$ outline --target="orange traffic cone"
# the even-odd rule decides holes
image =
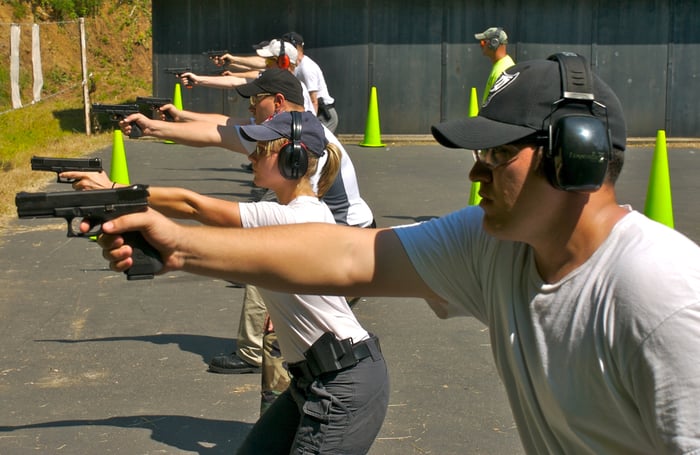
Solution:
[[[381,141],[380,125],[378,107],[376,87],[372,86],[371,89],[370,98],[366,122],[366,127],[364,139],[359,145],[361,146],[374,147],[384,147],[385,145]]]
[[[644,212],[646,216],[669,227],[674,228],[672,201],[670,179],[665,131],[658,129],[654,155],[653,157]]]

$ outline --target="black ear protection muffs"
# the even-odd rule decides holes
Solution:
[[[308,169],[308,157],[305,148],[301,143],[302,125],[302,117],[300,112],[292,111],[291,113],[292,121],[291,140],[283,146],[278,155],[278,165],[280,173],[284,178],[295,180],[303,177],[306,173]]]
[[[284,69],[288,69],[290,65],[290,59],[286,52],[286,47],[284,39],[280,39],[280,48],[277,60],[277,64],[279,68]]]
[[[559,62],[562,86],[562,97],[553,104],[546,129],[548,137],[544,158],[544,169],[549,182],[556,188],[568,191],[583,192],[591,192],[597,190],[603,184],[612,151],[612,142],[607,120],[607,109],[604,105],[596,101],[593,92],[593,77],[585,59],[578,54],[566,52],[552,55],[547,59]],[[562,108],[575,112],[558,117],[553,123],[553,115]],[[593,109],[602,109],[605,114],[605,121],[593,115]]]
[[[488,47],[493,50],[496,50],[501,44],[500,40],[498,36],[502,30],[503,29],[499,27],[498,29],[497,27],[497,36],[490,39],[487,42]]]

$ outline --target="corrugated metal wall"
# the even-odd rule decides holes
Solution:
[[[471,86],[481,94],[491,65],[472,36],[490,26],[503,26],[510,36],[509,53],[517,61],[544,57],[566,49],[586,55],[596,71],[617,93],[625,108],[629,136],[655,137],[657,129],[665,129],[668,137],[700,137],[697,108],[700,104],[700,3],[696,0],[581,0],[513,0],[493,1],[409,0],[229,1],[153,0],[154,91],[157,96],[172,96],[175,79],[162,70],[168,67],[189,66],[202,73],[216,69],[200,52],[213,49],[226,49],[239,54],[252,54],[251,44],[294,30],[305,36],[306,53],[322,67],[340,116],[339,133],[364,133],[370,87],[376,85],[382,134],[427,134],[431,124],[467,114]],[[247,116],[246,102],[233,91],[196,87],[182,92],[185,109],[226,113],[232,116]]]

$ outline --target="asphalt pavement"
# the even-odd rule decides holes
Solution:
[[[143,281],[127,281],[123,275],[109,271],[97,245],[86,239],[66,238],[66,223],[60,219],[13,220],[0,234],[0,454],[232,454],[258,416],[260,381],[259,374],[225,375],[206,372],[211,356],[234,349],[243,291],[227,282],[178,272]],[[364,326],[379,336],[390,369],[391,395],[388,415],[370,454],[523,454],[505,393],[492,363],[487,329],[471,318],[438,320],[420,299],[364,298],[353,308]],[[470,185],[466,176],[473,161],[469,152],[430,145],[389,145],[385,148],[366,148],[348,143],[346,147],[355,165],[363,195],[373,209],[379,226],[413,223],[445,214],[467,204]],[[239,200],[249,200],[251,176],[240,167],[247,162],[244,156],[216,148],[193,148],[151,140],[126,140],[125,145],[131,183],[186,187],[208,195]],[[695,196],[700,192],[700,150],[684,147],[668,148],[676,229],[700,243],[700,217]],[[653,147],[631,148],[618,187],[619,200],[643,212]],[[45,191],[68,191],[71,187],[53,182],[48,174]],[[108,167],[112,151],[110,147],[88,156],[100,156]]]

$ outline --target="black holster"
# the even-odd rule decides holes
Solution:
[[[327,332],[317,339],[304,354],[306,360],[289,365],[289,370],[292,375],[299,378],[313,379],[324,374],[334,372],[355,366],[361,360],[370,356],[378,359],[382,358],[378,339],[374,336],[361,342],[353,344],[351,339],[338,340],[333,333]]]
[[[334,104],[330,105],[326,104],[323,98],[319,98],[317,99],[318,103],[318,117],[322,117],[326,120],[330,120],[332,118],[330,113],[329,108],[334,106]]]

